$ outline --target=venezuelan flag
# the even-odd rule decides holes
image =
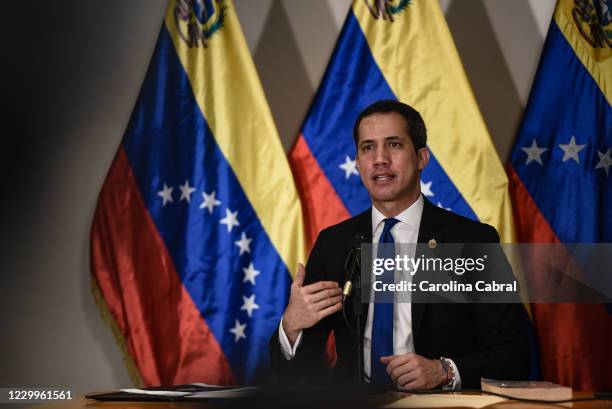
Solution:
[[[197,381],[216,384],[248,383],[268,371],[268,342],[287,303],[292,270],[304,256],[302,213],[291,173],[231,0],[203,1],[171,0],[152,60],[125,135],[100,194],[91,232],[91,264],[94,285],[110,316],[128,355],[145,385],[177,384]]]
[[[518,238],[521,242],[550,243],[581,243],[612,242],[612,5],[609,1],[563,0],[558,2],[547,36],[529,100],[508,169]],[[612,308],[608,305],[534,304],[532,308],[541,354],[541,367],[544,378],[579,389],[596,390],[612,388]]]
[[[290,161],[301,196],[310,245],[320,230],[367,209],[372,204],[355,168],[355,151],[352,135],[353,124],[359,112],[374,101],[382,99],[397,99],[414,107],[422,114],[428,129],[428,144],[431,154],[430,162],[421,175],[422,193],[434,203],[458,213],[494,225],[500,233],[503,242],[513,241],[512,211],[507,189],[508,180],[481,116],[438,2],[426,0],[401,0],[393,2],[355,1],[349,12],[327,69],[295,145],[290,154]]]

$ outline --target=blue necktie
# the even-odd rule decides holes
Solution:
[[[370,380],[372,384],[391,387],[392,385],[391,379],[386,372],[386,366],[379,361],[382,356],[393,355],[393,293],[387,292],[382,294],[375,291],[374,303],[373,306],[374,310],[371,341],[371,367]],[[384,220],[384,227],[379,240],[377,255],[379,259],[395,258],[394,240],[391,231],[392,227],[400,221],[391,217]],[[395,269],[386,270],[379,276],[375,278],[383,283],[394,283]]]

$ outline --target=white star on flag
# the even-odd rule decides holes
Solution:
[[[259,307],[255,302],[255,296],[254,294],[249,297],[247,297],[243,295],[243,300],[244,302],[241,308],[241,310],[246,310],[249,317],[251,317],[253,312],[253,310],[260,308]]]
[[[234,334],[235,338],[235,342],[238,342],[241,338],[245,338],[246,339],[245,331],[247,324],[241,324],[236,318],[235,322],[235,326],[231,329],[228,331]]]
[[[173,191],[173,187],[168,187],[165,182],[162,190],[157,192],[157,195],[161,197],[163,201],[162,206],[165,206],[167,202],[173,202],[172,191]]]
[[[260,271],[256,270],[252,262],[251,262],[247,268],[243,268],[243,271],[245,275],[243,282],[244,283],[248,281],[255,285],[255,277],[259,275]]]
[[[250,244],[252,240],[251,238],[247,238],[246,234],[243,231],[240,240],[236,241],[235,242],[235,243],[240,249],[239,255],[241,255],[245,252],[250,253]]]
[[[576,161],[576,163],[581,163],[579,158],[578,153],[586,147],[586,144],[576,145],[574,136],[572,136],[569,144],[559,144],[559,147],[564,151],[564,155],[562,161],[564,162],[570,159],[570,158]]]
[[[534,161],[542,165],[544,164],[541,159],[541,155],[549,148],[542,148],[538,147],[535,139],[534,138],[530,147],[526,147],[520,148],[528,155],[527,158],[526,165]]]
[[[439,203],[438,201],[437,206],[440,208],[450,211],[451,210],[450,206],[449,208],[445,208],[440,201]]]
[[[353,174],[359,176],[358,172],[356,168],[356,162],[355,160],[351,160],[348,154],[345,158],[345,162],[344,163],[339,165],[339,167],[345,171],[345,178],[347,179]]]
[[[220,224],[225,224],[227,227],[228,234],[232,231],[233,227],[239,225],[238,218],[237,220],[238,211],[232,212],[228,207],[226,210],[226,216],[220,220]]]
[[[611,154],[612,148],[609,148],[605,153],[605,154],[598,151],[597,152],[599,157],[599,161],[595,168],[596,169],[603,168],[605,171],[607,177],[608,175],[610,166],[612,166],[612,159]]]
[[[431,191],[431,187],[433,182],[431,181],[427,183],[423,183],[423,181],[420,181],[421,192],[426,196],[429,197],[434,196],[434,193]]]
[[[216,192],[212,190],[212,194],[208,194],[204,192],[202,192],[203,201],[198,208],[203,209],[205,208],[208,209],[208,210],[211,215],[213,211],[215,206],[220,206],[221,202],[215,198]]]
[[[181,191],[180,201],[185,200],[189,203],[190,203],[190,197],[191,195],[196,189],[190,186],[188,180],[186,180],[184,185],[179,185],[179,187]]]

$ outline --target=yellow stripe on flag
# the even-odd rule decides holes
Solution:
[[[393,19],[374,18],[374,14],[364,1],[354,1],[353,10],[365,35],[372,54],[389,86],[399,100],[416,108],[424,118],[428,131],[428,146],[450,179],[480,220],[496,227],[503,242],[514,242],[514,233],[511,204],[508,192],[508,179],[484,123],[437,0],[411,0],[405,9],[392,15]]]
[[[183,37],[187,37],[189,32],[185,24],[180,21],[177,28],[176,9],[187,3],[180,0],[171,0],[165,18],[165,22],[180,60],[186,71],[197,101],[220,149],[228,161],[269,237],[290,271],[295,276],[297,261],[305,261],[305,245],[301,206],[287,159],[242,32],[231,0],[220,2],[226,6],[222,27],[205,40],[206,48],[200,41],[199,46],[189,47]],[[219,14],[219,3],[215,2],[217,10]],[[279,215],[279,205],[283,207]]]

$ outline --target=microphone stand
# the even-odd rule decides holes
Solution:
[[[355,336],[358,342],[357,353],[357,366],[356,370],[357,382],[360,384],[364,382],[364,343],[361,324],[362,318],[361,291],[361,267],[360,263],[361,255],[360,249],[354,259],[358,260],[356,263],[357,270],[353,280],[354,282],[354,286],[352,304],[353,314],[355,318],[356,325]]]
[[[362,288],[361,277],[361,242],[358,237],[354,242],[345,265],[347,272],[347,279],[344,287],[345,289],[343,300],[343,314],[346,323],[351,333],[353,334],[357,344],[355,349],[357,354],[356,360],[357,364],[355,375],[357,384],[364,384],[364,370],[362,318],[361,292]],[[346,316],[345,306],[350,297],[352,314],[356,325],[353,327]]]

